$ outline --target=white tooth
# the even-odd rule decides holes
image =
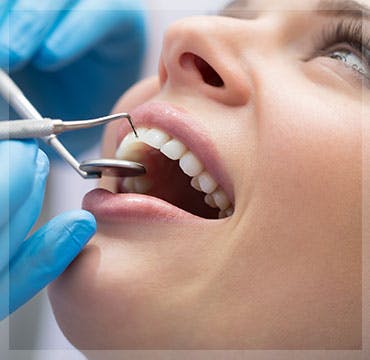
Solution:
[[[190,183],[193,188],[199,191],[202,191],[200,187],[198,177],[194,177],[191,179],[191,183]]]
[[[217,206],[212,195],[211,194],[207,194],[204,199],[205,203],[208,205],[213,208],[217,208]]]
[[[217,206],[222,210],[226,210],[229,206],[230,205],[230,201],[228,199],[226,194],[223,190],[219,189],[215,191],[212,194],[213,197]]]
[[[220,219],[228,217],[227,216],[225,210],[221,210],[219,213],[218,218]]]
[[[134,184],[134,178],[132,177],[126,177],[128,178],[124,178],[123,182],[123,186],[127,192],[133,192],[135,191]]]
[[[225,210],[221,210],[219,213],[219,219],[224,218],[230,217],[233,214],[234,210],[232,206],[231,206]]]
[[[145,194],[151,189],[152,185],[152,183],[148,178],[144,177],[137,177],[133,179],[133,181],[134,189],[136,193]]]
[[[133,142],[130,144],[121,151],[119,158],[116,153],[117,158],[121,160],[127,160],[131,161],[140,162],[142,159],[144,152],[145,147],[149,146],[141,142]]]
[[[212,193],[217,187],[218,185],[208,172],[204,171],[198,177],[198,182],[201,189],[201,191],[202,191],[208,194]]]
[[[135,136],[133,132],[132,132],[128,134],[127,134],[116,151],[116,158],[121,159],[124,157],[126,151],[130,144],[133,144],[131,143],[135,142]]]
[[[142,137],[141,141],[142,141],[147,144],[154,148],[159,149],[163,145],[170,139],[169,135],[162,131],[157,129],[149,129]]]
[[[141,139],[144,135],[149,129],[147,128],[140,128],[136,129],[136,130],[138,137],[138,139],[141,140]]]
[[[160,151],[164,154],[169,158],[173,160],[177,160],[181,158],[181,156],[185,153],[187,149],[185,145],[179,141],[175,139],[172,139],[161,146]]]
[[[183,155],[180,159],[179,165],[183,172],[189,176],[193,177],[198,175],[202,172],[203,168],[203,166],[201,162],[196,158],[192,152],[188,151]]]
[[[230,216],[233,215],[234,211],[234,208],[233,207],[229,207],[229,208],[225,210],[225,213],[228,218]]]
[[[116,152],[116,158],[123,160],[123,159],[133,161],[140,162],[142,159],[143,151],[147,145],[143,143],[140,139],[148,130],[147,128],[137,128],[138,139],[133,132],[130,133],[124,138]]]
[[[129,146],[123,154],[124,155],[122,159],[123,160],[127,160],[136,162],[140,162],[142,160],[144,153],[144,149],[149,146],[141,142],[136,142],[129,145]]]

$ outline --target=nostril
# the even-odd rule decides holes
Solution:
[[[224,83],[222,79],[219,75],[206,61],[199,57],[195,55],[194,56],[194,62],[196,66],[201,74],[204,81],[208,84],[215,87],[220,87],[224,86]]]
[[[195,65],[202,77],[204,82],[212,86],[217,87],[224,87],[224,82],[217,72],[212,68],[213,67],[200,57],[194,54],[190,53],[184,53],[180,59],[180,64],[185,67],[189,67],[189,65]]]

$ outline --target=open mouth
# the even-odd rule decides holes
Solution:
[[[161,199],[187,212],[205,219],[219,219],[231,216],[234,211],[234,206],[226,193],[207,169],[207,165],[202,162],[196,154],[191,151],[189,146],[158,126],[154,127],[150,123],[145,126],[139,126],[136,130],[138,135],[137,139],[132,131],[128,133],[121,139],[115,156],[119,159],[141,162],[145,167],[148,174],[138,177],[117,179],[116,193],[135,193],[147,195]]]

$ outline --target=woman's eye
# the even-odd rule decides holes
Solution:
[[[370,66],[367,61],[363,59],[361,55],[356,54],[354,50],[344,49],[340,49],[338,50],[334,50],[329,52],[326,56],[331,57],[329,58],[335,59],[344,63],[344,65],[351,68],[367,78],[370,79]]]

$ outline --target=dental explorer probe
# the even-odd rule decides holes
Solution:
[[[41,138],[45,143],[50,146],[81,176],[85,179],[94,178],[99,178],[103,175],[120,177],[137,176],[142,175],[146,173],[145,167],[141,164],[129,161],[110,159],[102,159],[85,161],[80,164],[59,140],[55,134],[52,134]],[[14,109],[21,116],[27,119],[39,120],[43,121],[43,118],[9,76],[7,73],[0,69],[0,93],[4,98]]]
[[[22,120],[0,121],[0,140],[12,139],[16,139],[39,138],[54,134],[56,135],[68,131],[72,131],[81,129],[85,129],[101,125],[123,118],[127,118],[136,136],[137,134],[130,117],[127,113],[116,114],[94,119],[73,121],[65,121],[58,119],[54,119],[44,118],[43,120],[27,119]]]

